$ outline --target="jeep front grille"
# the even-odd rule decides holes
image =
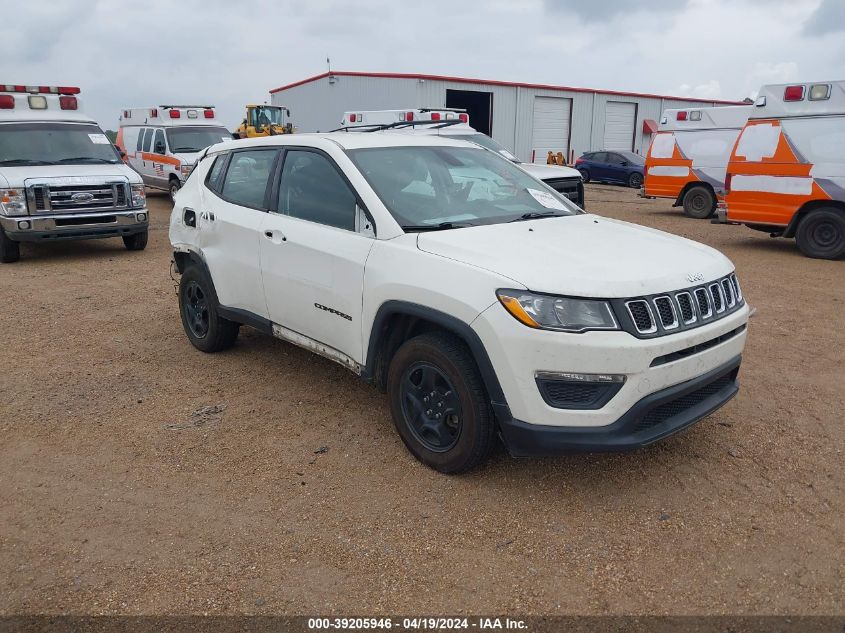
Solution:
[[[728,315],[741,307],[743,302],[735,275],[732,274],[701,286],[650,296],[611,301],[618,313],[624,311],[627,318],[621,320],[624,329],[638,336],[649,337],[697,327]]]

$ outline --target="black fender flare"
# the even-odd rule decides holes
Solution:
[[[375,375],[380,346],[386,339],[383,334],[388,319],[396,315],[416,317],[434,323],[458,336],[469,348],[478,367],[497,419],[509,421],[511,416],[509,407],[492,363],[482,341],[476,332],[465,322],[451,315],[426,306],[399,300],[388,300],[380,306],[373,321],[367,346],[367,360],[361,376],[371,380]]]

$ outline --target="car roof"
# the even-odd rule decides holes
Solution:
[[[415,135],[389,132],[367,133],[329,132],[331,133],[308,133],[271,136],[258,138],[227,141],[211,146],[209,152],[227,151],[249,147],[300,146],[323,148],[328,144],[333,144],[344,149],[353,149],[387,147],[453,146],[480,149],[475,143],[432,135]]]

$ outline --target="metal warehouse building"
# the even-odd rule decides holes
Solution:
[[[291,111],[291,119],[300,132],[326,131],[339,127],[344,111],[437,107],[460,108],[468,110],[472,127],[490,135],[524,161],[545,162],[549,151],[575,157],[586,151],[603,149],[630,150],[645,154],[662,112],[668,108],[703,107],[715,105],[736,105],[737,102],[711,101],[647,94],[417,74],[346,72],[335,71],[326,73],[271,90],[272,104],[287,106]]]

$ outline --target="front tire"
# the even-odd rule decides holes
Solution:
[[[801,219],[796,234],[796,243],[800,251],[807,257],[823,259],[839,259],[845,256],[845,213],[835,208],[825,207],[810,212]]]
[[[171,178],[169,182],[169,193],[171,201],[175,204],[175,199],[176,195],[181,188],[181,184],[179,180],[175,178]]]
[[[20,246],[18,242],[12,240],[8,237],[3,229],[0,229],[0,262],[5,263],[13,263],[19,261],[20,257]]]
[[[144,230],[143,232],[133,234],[122,238],[126,249],[130,251],[141,251],[146,248],[148,241],[148,230]]]
[[[581,175],[582,179],[583,182],[586,183],[590,182],[590,173],[587,169],[579,168],[578,170]]]
[[[480,373],[468,348],[460,339],[450,333],[438,332],[419,335],[405,342],[394,355],[388,371],[387,388],[393,420],[399,434],[409,451],[424,464],[443,473],[452,474],[465,472],[483,463],[490,456],[495,440],[495,425],[489,401]]]
[[[633,172],[629,177],[627,183],[629,187],[633,188],[638,189],[642,186],[643,182],[643,175],[637,172]]]
[[[220,317],[215,293],[210,279],[196,266],[190,266],[181,276],[179,288],[179,303],[181,320],[187,337],[195,348],[206,353],[213,353],[230,348],[237,338],[239,331],[239,324]]]
[[[709,188],[702,186],[693,186],[684,195],[682,202],[684,213],[688,216],[697,219],[705,219],[711,217],[714,213],[716,209],[716,199],[714,193]]]

